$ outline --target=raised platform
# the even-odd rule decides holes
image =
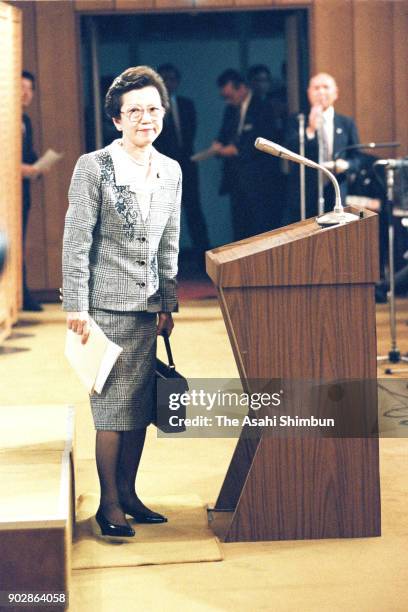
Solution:
[[[39,406],[0,406],[0,421],[2,425],[0,433],[0,569],[1,591],[69,592],[69,586],[74,508],[73,434],[74,430],[74,411],[72,407],[55,405]]]

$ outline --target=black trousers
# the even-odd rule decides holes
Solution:
[[[235,181],[230,188],[230,198],[234,241],[236,241],[281,227],[282,217],[284,192],[279,175],[251,176],[251,180],[244,175],[235,177]]]
[[[23,208],[22,212],[23,222],[22,230],[23,244],[22,248],[23,248],[22,260],[23,262],[23,299],[29,296],[29,290],[27,284],[26,259],[25,251],[26,249],[26,239],[30,207],[31,203],[30,194],[30,186],[28,181],[23,181]]]
[[[182,209],[185,213],[190,236],[193,244],[193,248],[197,255],[201,255],[210,248],[207,227],[202,208],[199,190],[199,181],[197,164],[187,159],[180,161],[183,175],[183,184]]]

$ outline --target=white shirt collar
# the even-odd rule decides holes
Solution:
[[[324,116],[325,121],[333,121],[334,119],[334,108],[333,106],[329,106],[323,113],[323,118]]]
[[[152,189],[156,182],[156,178],[158,174],[158,168],[156,152],[152,147],[152,155],[151,180],[147,181],[144,175],[146,169],[136,162],[123,148],[121,139],[115,139],[108,147],[111,155],[115,173],[115,179],[116,185],[121,186],[127,185],[132,187],[132,190],[144,190],[150,186]]]

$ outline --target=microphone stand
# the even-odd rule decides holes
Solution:
[[[306,207],[305,184],[305,166],[302,164],[300,168],[299,179],[300,177],[300,219],[303,221],[306,217]],[[298,115],[299,125],[299,152],[301,156],[305,157],[305,116],[302,112]]]
[[[337,152],[333,157],[333,162],[340,158],[343,153],[354,150],[366,149],[389,148],[396,148],[400,146],[399,142],[394,141],[392,142],[383,142],[377,143],[373,142],[361,144],[357,144],[351,145],[344,147]]]
[[[324,174],[330,179],[334,187],[336,199],[334,209],[330,212],[316,218],[316,222],[322,227],[326,227],[355,221],[360,218],[356,215],[351,213],[345,212],[341,202],[340,188],[336,178],[328,169],[314,161],[293,152],[273,142],[263,138],[257,138],[254,145],[257,149],[269,154],[320,170]]]
[[[323,193],[324,193],[323,175],[320,170],[318,173],[318,214],[319,216],[323,215],[324,211],[325,202]],[[317,131],[318,143],[318,163],[321,168],[324,162],[323,155],[324,144],[323,139],[323,117],[321,117],[320,123],[319,127]]]
[[[401,362],[408,362],[408,357],[402,356],[397,346],[396,316],[395,299],[395,273],[394,250],[394,225],[392,213],[394,197],[394,188],[395,168],[388,163],[386,166],[386,182],[387,186],[386,201],[387,212],[389,249],[389,308],[390,324],[391,348],[387,356],[378,356],[376,361],[381,362],[387,361],[393,364]],[[386,375],[395,373],[390,367],[385,370]],[[402,370],[400,369],[397,371],[406,371],[406,369]]]

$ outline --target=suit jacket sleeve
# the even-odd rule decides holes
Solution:
[[[237,112],[231,105],[227,105],[224,110],[223,118],[221,127],[218,135],[217,140],[224,145],[232,144],[235,140],[235,134],[233,134],[232,126],[233,122],[233,114]]]
[[[32,125],[29,116],[24,114],[23,119],[25,129],[25,133],[23,139],[23,163],[33,164],[37,161],[38,157],[33,147]]]
[[[93,158],[88,155],[80,157],[74,170],[69,190],[69,207],[66,215],[63,242],[63,309],[67,311],[89,311],[89,289],[88,284],[90,275],[89,264],[89,255],[93,240],[93,231],[98,221],[101,203],[100,167]]]
[[[357,172],[361,169],[362,159],[359,151],[352,151],[345,155],[345,156],[350,165],[348,172]],[[356,125],[354,120],[350,119],[349,131],[348,140],[348,145],[354,145],[360,142]]]
[[[284,146],[292,151],[296,153],[300,153],[299,132],[299,122],[297,116],[293,115],[288,120],[287,126],[285,131]],[[316,135],[312,138],[308,138],[306,131],[308,118],[305,115],[305,156],[317,162],[319,157],[318,150],[318,139]],[[293,163],[290,167],[292,171]]]
[[[182,178],[181,169],[179,169],[179,177],[176,194],[176,201],[165,228],[158,247],[158,261],[159,291],[161,298],[161,307],[163,312],[177,312],[178,306],[176,291],[177,285],[176,279],[178,268],[177,262],[178,260],[180,223],[182,185]]]
[[[187,98],[181,98],[180,108],[182,116],[182,128],[184,128],[184,133],[183,135],[185,144],[188,149],[192,151],[192,149],[196,135],[197,124],[196,113],[195,107],[193,101]]]

